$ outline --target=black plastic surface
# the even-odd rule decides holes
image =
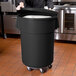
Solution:
[[[54,21],[55,19],[55,25],[52,27],[56,26],[55,27],[56,30],[59,26],[59,24],[57,16],[58,13],[54,11],[48,10],[41,8],[21,8],[21,10],[17,11],[17,13],[18,17],[22,17],[28,15],[38,15],[51,16]],[[51,21],[51,20],[50,19],[50,21]]]
[[[22,31],[21,35],[21,39],[22,51],[22,60],[25,65],[30,67],[39,68],[45,67],[51,64],[52,64],[53,60],[54,48],[54,33],[46,34],[42,35],[38,34],[24,34]]]
[[[17,26],[20,30],[21,34],[21,40],[22,56],[22,60],[25,65],[30,67],[39,68],[45,67],[51,64],[52,64],[53,60],[54,48],[54,32],[56,25],[57,13],[55,12],[42,9],[38,9],[40,10],[36,9],[26,8],[26,9],[19,11],[18,11]],[[37,19],[31,18],[33,19],[28,18],[24,18],[22,17],[26,15],[47,15],[45,16],[49,15],[47,16],[51,15],[50,16],[52,15],[52,18]]]
[[[21,8],[21,10],[17,11],[17,14],[20,16],[31,15],[29,14],[34,15],[44,15],[48,16],[57,17],[57,15],[58,13],[54,11],[49,10],[41,8]]]
[[[25,33],[36,34],[45,34],[49,33],[54,32],[55,28],[55,19],[50,18],[40,19],[35,19],[31,18],[33,19],[27,18],[18,17],[18,24],[17,28],[18,26],[20,30]],[[25,30],[25,31],[24,32],[24,30]]]

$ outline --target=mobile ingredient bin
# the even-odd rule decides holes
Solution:
[[[25,65],[26,65],[28,70],[36,69],[40,69],[40,72],[43,73],[47,70],[47,67],[50,67],[48,68],[52,67],[53,58],[54,50],[54,31],[58,26],[57,16],[57,12],[52,11],[43,9],[39,8],[41,9],[31,8],[25,8],[17,12],[18,13],[17,22],[17,26],[19,29],[21,33],[21,40],[22,56],[22,60]]]

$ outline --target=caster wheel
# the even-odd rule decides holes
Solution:
[[[29,71],[32,71],[33,69],[29,67],[27,67],[28,72]]]
[[[40,68],[40,72],[43,73],[44,73],[48,70],[45,68]]]
[[[50,68],[52,68],[52,65],[47,66]]]

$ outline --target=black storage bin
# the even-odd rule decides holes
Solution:
[[[21,40],[22,56],[22,60],[25,65],[31,68],[41,68],[51,65],[53,61],[54,49],[54,31],[57,27],[58,26],[57,19],[57,13],[52,11],[47,12],[49,11],[48,10],[42,9],[36,9],[38,10],[31,8],[26,9],[28,8],[24,9],[20,11],[18,11],[17,23],[17,27],[20,29],[21,35]],[[39,15],[48,16],[52,16],[48,18],[25,18],[23,17],[27,15]],[[51,12],[55,14],[54,15],[52,14],[51,13]]]

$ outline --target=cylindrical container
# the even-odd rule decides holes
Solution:
[[[30,67],[39,68],[45,67],[52,64],[53,60],[54,48],[54,35],[55,23],[55,19],[51,17],[47,17],[47,16],[43,18],[28,18],[28,17],[26,18],[22,17],[18,17],[18,20],[19,28],[21,32],[21,40],[22,56],[22,60],[25,65]]]

